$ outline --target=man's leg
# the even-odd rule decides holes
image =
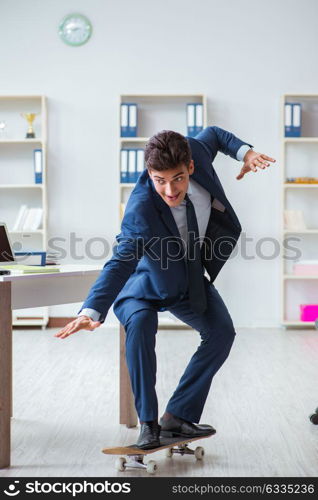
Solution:
[[[206,280],[207,300],[207,310],[201,315],[194,313],[190,310],[188,300],[184,300],[175,306],[169,309],[175,316],[199,332],[201,337],[201,342],[197,350],[191,359],[173,395],[169,401],[167,407],[166,412],[181,418],[190,422],[199,422],[210,387],[213,377],[222,365],[228,356],[235,336],[234,326],[228,311],[221,297],[213,285],[209,284]]]
[[[156,311],[152,309],[143,309],[135,312],[131,315],[125,325],[126,337],[126,354],[127,364],[130,375],[131,384],[135,399],[135,405],[140,421],[144,422],[157,420],[158,416],[158,403],[155,389],[156,379],[156,365],[155,342],[158,325],[158,315]]]

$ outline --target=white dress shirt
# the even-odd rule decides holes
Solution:
[[[211,196],[208,191],[195,181],[190,178],[187,192],[188,196],[194,207],[198,224],[200,243],[202,245],[210,215],[211,209]],[[188,233],[186,211],[186,200],[183,200],[178,206],[170,208],[180,234],[180,236],[186,248]]]

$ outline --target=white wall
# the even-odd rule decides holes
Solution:
[[[241,138],[252,143],[256,149],[279,158],[279,101],[281,94],[288,92],[317,93],[318,69],[316,62],[318,4],[316,0],[222,0],[162,0],[158,2],[142,0],[27,0],[0,0],[0,94],[46,94],[49,100],[49,235],[68,238],[71,230],[84,241],[77,247],[82,253],[85,242],[91,237],[101,236],[112,240],[118,231],[117,151],[118,97],[119,93],[205,93],[208,97],[209,121],[233,132]],[[279,261],[249,260],[238,258],[227,264],[216,283],[237,325],[279,325]],[[228,196],[239,215],[245,232],[252,238],[279,237],[280,211],[280,162],[269,171],[252,174],[240,181],[235,180],[240,165],[227,157],[220,156],[215,164],[224,184]],[[58,25],[62,17],[73,11],[87,15],[93,23],[93,35],[88,44],[78,48],[72,48],[62,43],[57,34]],[[77,307],[65,306],[51,309],[51,315],[73,315]],[[248,247],[252,255],[255,242]]]

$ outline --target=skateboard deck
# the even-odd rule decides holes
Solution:
[[[174,446],[181,446],[197,440],[208,438],[212,436],[212,435],[200,436],[202,437],[188,438],[174,437],[170,438],[166,437],[160,437],[161,446],[149,449],[144,449],[138,448],[136,444],[129,445],[125,447],[115,447],[105,448],[101,451],[105,454],[118,455],[124,454],[125,455],[146,455],[151,454],[160,450],[170,448]]]
[[[141,468],[146,469],[148,473],[153,474],[157,471],[157,465],[155,461],[151,459],[146,465],[143,461],[145,456],[165,449],[167,457],[171,457],[175,454],[186,455],[194,455],[197,460],[202,460],[204,455],[204,449],[200,446],[193,450],[188,447],[189,443],[210,437],[215,434],[211,434],[193,438],[172,437],[160,437],[161,446],[149,449],[144,449],[138,448],[136,444],[126,446],[103,448],[102,453],[110,455],[125,455],[127,459],[123,456],[119,456],[116,463],[116,469],[122,472],[129,468]]]

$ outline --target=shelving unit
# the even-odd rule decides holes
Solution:
[[[47,247],[47,184],[46,177],[47,155],[47,105],[45,96],[31,95],[19,96],[0,96],[0,120],[6,123],[5,136],[0,138],[0,203],[1,221],[6,221],[14,251],[46,251]],[[31,231],[13,231],[13,226],[20,208],[24,203],[29,208],[38,207],[43,209],[42,228]],[[14,310],[13,317],[13,326],[25,326],[29,325],[46,327],[48,320],[48,307]],[[42,149],[42,184],[35,184],[33,154],[33,149]],[[25,119],[21,118],[20,113],[37,113],[33,126],[36,138],[25,138],[28,125]]]
[[[119,145],[118,176],[120,181],[121,164],[120,166],[121,158],[120,150],[123,148],[144,148],[150,137],[161,130],[173,130],[187,136],[186,109],[187,103],[199,103],[203,105],[203,127],[207,127],[207,103],[206,96],[202,94],[127,94],[120,96],[119,103],[119,124],[120,122],[120,107],[122,103],[129,102],[136,103],[138,108],[137,131],[137,137],[119,137]],[[119,182],[119,198],[120,202],[119,213],[120,220],[122,219],[124,208],[127,202],[131,192],[135,185],[134,183],[123,183]],[[159,313],[159,328],[185,328],[185,325],[168,312]]]
[[[318,259],[318,198],[317,193],[318,184],[311,183],[295,184],[286,182],[286,178],[306,176],[318,177],[318,94],[286,94],[282,96],[281,109],[281,121],[282,209],[282,243],[291,236],[297,237],[298,249],[301,253],[302,259]],[[299,320],[299,304],[315,304],[318,300],[318,275],[297,275],[293,274],[292,266],[295,261],[286,261],[282,245],[281,272],[281,288],[282,298],[281,323],[286,327],[314,327],[314,321],[307,322]],[[284,110],[286,102],[302,103],[302,137],[285,137],[284,122]],[[284,213],[286,209],[303,211],[307,228],[294,230],[285,228],[284,223]]]

